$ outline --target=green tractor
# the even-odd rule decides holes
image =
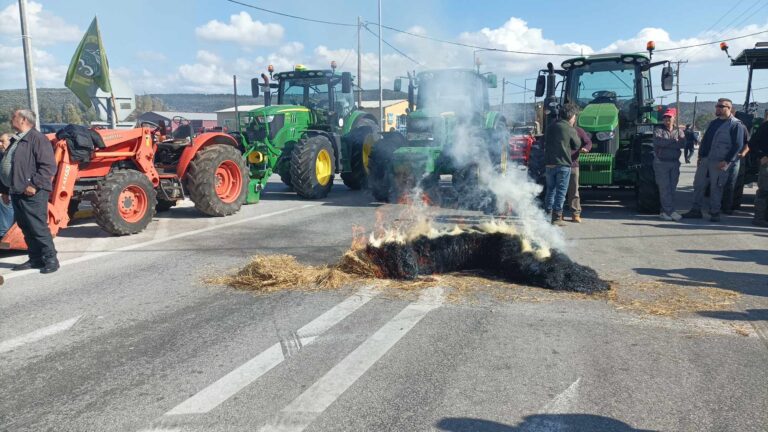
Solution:
[[[649,53],[602,54],[572,58],[562,62],[560,70],[555,70],[551,62],[539,75],[536,87],[536,97],[546,96],[544,107],[546,118],[543,125],[546,133],[546,126],[557,118],[558,107],[569,102],[579,105],[581,109],[577,125],[590,134],[593,144],[592,152],[579,156],[581,186],[624,186],[635,187],[638,211],[642,213],[658,213],[660,204],[653,168],[653,133],[655,126],[661,122],[659,106],[654,106],[650,69],[662,65],[661,84],[663,91],[671,91],[673,84],[673,71],[668,61],[651,62],[653,43],[649,42]],[[562,88],[559,98],[555,95],[557,86]]]
[[[262,88],[264,93],[265,106],[241,114],[238,120],[238,134],[244,149],[244,155],[249,165],[250,179],[246,203],[259,202],[261,192],[274,172],[278,173],[283,183],[293,188],[299,196],[309,199],[325,198],[330,191],[336,174],[340,173],[345,186],[355,190],[367,187],[368,156],[380,130],[374,116],[355,109],[352,87],[352,77],[349,72],[337,73],[334,62],[331,70],[309,70],[299,65],[293,71],[270,74],[278,82],[271,82],[266,74],[261,74],[262,82],[256,77],[251,83],[253,97],[258,97]],[[271,105],[272,89],[276,89],[277,105]]]
[[[509,135],[505,117],[499,113],[490,110],[488,88],[495,88],[498,80],[494,74],[480,74],[472,70],[446,69],[408,74],[408,93],[409,111],[407,115],[405,136],[398,132],[384,133],[381,140],[376,143],[370,156],[370,187],[375,199],[384,202],[397,202],[405,198],[403,194],[419,187],[432,202],[440,199],[440,174],[450,174],[459,202],[471,207],[482,202],[489,204],[489,194],[483,192],[482,180],[483,170],[506,171]],[[402,81],[399,77],[395,82],[395,91],[401,91]]]

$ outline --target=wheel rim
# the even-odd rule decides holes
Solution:
[[[318,152],[315,163],[316,179],[320,185],[325,186],[329,183],[332,172],[331,166],[332,166],[330,155],[327,150],[322,149]]]
[[[362,160],[364,169],[366,173],[369,173],[369,162],[370,154],[372,150],[374,143],[374,134],[368,134],[365,139],[362,146]]]
[[[501,153],[500,170],[503,175],[507,172],[508,156],[507,151],[508,153],[509,148],[508,147],[508,143],[506,146],[503,142],[502,145],[501,150],[500,155]]]
[[[215,190],[217,195],[222,202],[227,203],[233,202],[239,197],[242,186],[242,177],[239,166],[234,161],[226,160],[217,167],[215,175]]]
[[[118,211],[123,220],[129,223],[135,223],[141,220],[147,212],[148,208],[148,197],[146,191],[142,188],[136,185],[128,185],[120,194],[118,204]]]

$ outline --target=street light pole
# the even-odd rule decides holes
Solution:
[[[381,131],[385,130],[383,106],[383,99],[382,76],[382,25],[381,21],[382,13],[381,0],[378,0],[378,31],[379,35],[378,48],[379,63],[378,68],[379,101],[380,123]]]
[[[40,120],[34,74],[30,38],[27,25],[26,12],[27,0],[19,0],[19,7],[21,28],[23,48],[27,86],[29,106],[30,110],[35,113],[36,119],[36,128],[40,130]]]

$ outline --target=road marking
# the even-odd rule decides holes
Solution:
[[[286,358],[294,354],[296,349],[284,352],[283,347],[284,341],[280,341],[190,398],[168,411],[165,415],[198,414],[205,413],[213,409],[279,364]],[[377,294],[370,288],[364,288],[335,306],[304,326],[296,332],[298,339],[294,343],[299,349],[314,342],[316,338],[344,319],[372,299]]]
[[[566,430],[567,425],[563,423],[564,419],[557,416],[547,416],[547,414],[565,414],[573,411],[571,406],[578,394],[578,390],[581,378],[579,377],[565,390],[550,401],[539,411],[538,416],[534,417],[527,426],[526,431],[533,432],[556,432]]]
[[[260,431],[300,432],[308,426],[375,363],[383,356],[424,317],[432,310],[439,307],[443,301],[443,288],[435,287],[425,291],[418,300],[405,308],[311,386],[283,409],[276,419],[261,428]]]
[[[206,227],[173,235],[168,237],[155,239],[118,248],[110,251],[106,251],[83,255],[79,257],[59,262],[61,267],[92,260],[121,252],[133,250],[152,245],[172,240],[196,235],[214,230],[241,224],[290,212],[304,209],[316,206],[321,204],[309,204],[242,219]],[[38,274],[39,270],[34,269],[2,274],[6,281],[7,280],[30,274]]]
[[[11,351],[23,345],[37,341],[47,337],[67,330],[76,324],[81,319],[83,315],[81,315],[74,318],[36,330],[27,334],[15,338],[0,342],[0,353]]]

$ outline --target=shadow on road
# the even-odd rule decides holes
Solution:
[[[764,250],[751,249],[753,250],[731,250],[727,251],[689,250],[679,250],[679,252],[684,253],[707,255],[717,255],[714,259],[718,261],[735,262],[753,262],[759,265],[764,265],[768,266],[768,252]]]
[[[525,417],[522,423],[515,425],[507,425],[500,423],[486,420],[470,418],[444,418],[437,422],[436,426],[439,430],[453,432],[525,432],[565,430],[572,431],[617,432],[654,432],[649,430],[636,429],[623,422],[607,417],[588,414],[538,414]]]
[[[729,311],[702,311],[696,312],[701,316],[723,320],[740,321],[768,321],[768,309],[747,309],[743,312]]]
[[[768,280],[764,274],[741,272],[732,272],[703,268],[658,269],[654,268],[637,268],[633,270],[642,275],[651,276],[659,279],[659,281],[671,284],[685,286],[705,286],[724,289],[748,295],[768,297]]]

